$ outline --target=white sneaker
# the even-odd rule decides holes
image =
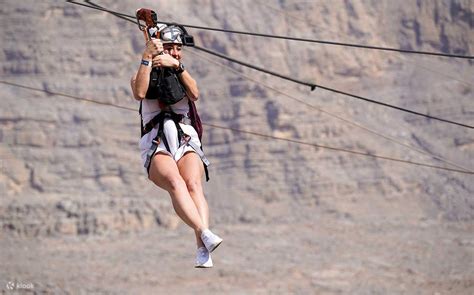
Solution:
[[[201,239],[209,252],[210,253],[212,252],[222,243],[223,239],[213,233],[208,229],[205,229],[201,234]]]
[[[196,258],[195,268],[209,268],[213,267],[213,265],[210,253],[209,252],[205,247],[201,247],[197,249],[197,253]]]

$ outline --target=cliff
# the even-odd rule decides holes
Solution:
[[[144,39],[136,26],[107,14],[59,1],[6,1],[1,6],[1,80],[43,89],[44,93],[1,84],[0,143],[0,234],[10,256],[4,257],[11,274],[36,282],[39,290],[108,291],[98,280],[78,279],[61,285],[62,273],[52,269],[42,274],[34,266],[27,272],[13,257],[26,251],[11,245],[34,245],[36,240],[59,250],[59,266],[70,254],[65,245],[78,245],[86,254],[98,239],[123,243],[111,253],[119,253],[140,239],[179,235],[182,242],[163,242],[171,248],[183,243],[192,249],[191,235],[174,214],[167,194],[150,184],[141,166],[138,148],[139,126],[138,103],[132,98],[128,80],[138,67]],[[223,268],[214,272],[218,278],[214,292],[225,291],[246,293],[275,290],[305,293],[311,291],[371,293],[392,290],[402,293],[416,290],[472,292],[472,233],[474,184],[472,175],[384,160],[205,126],[203,145],[211,164],[211,181],[205,185],[214,225],[231,241]],[[469,129],[429,120],[318,89],[314,91],[222,60],[186,47],[184,62],[202,91],[197,107],[204,122],[303,142],[458,169],[425,154],[438,155],[474,171],[474,135]],[[363,0],[326,2],[181,0],[157,2],[144,0],[139,6],[157,9],[160,20],[279,35],[447,53],[473,55],[474,39],[473,3],[469,0],[396,2]],[[277,72],[388,103],[471,125],[474,121],[472,60],[412,55],[189,29],[198,45]],[[168,287],[177,278],[175,270],[186,266],[186,257],[170,257],[171,270],[161,270],[168,280],[146,284],[136,292]],[[257,285],[251,271],[239,270],[241,243],[257,243],[250,257],[259,256],[253,268],[262,271],[255,279],[268,283]],[[136,109],[136,112],[50,95],[47,91],[63,93]],[[111,9],[131,14],[138,8],[134,1],[99,1]],[[149,267],[139,258],[137,262],[122,262],[128,271]],[[285,257],[285,249],[294,247],[292,240],[297,242],[298,258]],[[233,283],[232,278],[247,285],[246,289],[222,287]],[[154,271],[137,274],[136,283],[147,279]],[[275,270],[279,254],[284,256],[281,270]],[[186,292],[192,284],[183,284],[176,292]],[[118,273],[107,277],[108,282],[121,278]],[[84,281],[92,283],[91,289],[80,287]],[[38,246],[48,256],[47,246]],[[40,258],[29,257],[41,266]],[[386,136],[411,147],[402,146]],[[274,257],[264,251],[275,251]],[[185,273],[186,279],[196,275]]]

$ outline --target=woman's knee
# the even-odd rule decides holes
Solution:
[[[169,176],[166,178],[166,182],[169,189],[167,190],[172,191],[177,191],[181,189],[186,188],[186,184],[182,177],[179,175],[172,175],[174,176]]]
[[[202,190],[202,184],[201,179],[193,178],[189,178],[191,179],[186,179],[184,180],[187,188],[190,193],[203,191]]]
[[[169,192],[174,192],[178,191],[183,188],[186,189],[186,184],[182,177],[178,174],[176,175],[163,175],[159,176],[155,175],[150,175],[150,180],[151,180],[159,187]]]

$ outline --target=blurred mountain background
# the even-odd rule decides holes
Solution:
[[[138,103],[132,97],[128,81],[138,67],[144,47],[143,35],[135,25],[106,13],[60,1],[4,1],[0,7],[1,23],[0,80],[45,90],[41,92],[0,83],[0,263],[0,285],[5,295],[7,281],[33,283],[36,293],[159,294],[163,293],[258,294],[472,294],[474,290],[474,175],[372,158],[206,126],[203,138],[204,150],[211,162],[210,181],[204,185],[211,210],[212,226],[226,241],[213,256],[215,267],[206,271],[193,269],[194,243],[193,233],[176,217],[167,194],[147,180],[138,151],[139,129]],[[192,48],[185,48],[184,64],[197,81],[201,94],[197,106],[204,123],[265,134],[277,137],[474,172],[474,132],[470,129],[426,119],[318,89],[314,90],[231,63]],[[132,16],[139,7],[156,9],[159,20],[252,32],[472,56],[474,45],[474,3],[469,0],[419,0],[407,1],[342,0],[330,1],[242,0],[100,1],[96,3]],[[208,31],[188,28],[198,45],[279,73],[469,125],[474,125],[474,60],[404,54]],[[58,96],[53,91],[136,109],[132,111]],[[456,166],[434,159],[430,154],[446,158]]]

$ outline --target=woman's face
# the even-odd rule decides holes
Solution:
[[[181,59],[182,55],[182,44],[163,44],[163,48],[165,52],[166,54],[166,52],[176,59],[179,60]]]

